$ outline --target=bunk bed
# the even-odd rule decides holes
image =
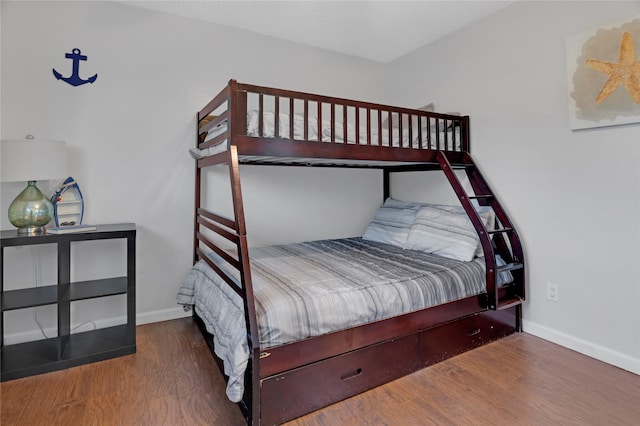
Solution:
[[[194,266],[178,292],[178,303],[195,307],[192,313],[228,382],[227,395],[240,406],[249,424],[279,424],[521,330],[521,310],[525,295],[525,272],[522,246],[516,230],[469,153],[469,117],[403,108],[240,83],[232,80],[197,115],[197,145],[190,151],[196,160],[195,182]],[[380,169],[383,176],[383,203],[362,237],[309,242],[253,249],[248,248],[240,174],[241,164]],[[395,200],[390,193],[392,176],[398,172],[442,170],[457,196],[460,205],[446,206]],[[228,170],[233,213],[231,218],[205,203],[204,172],[213,165]],[[424,247],[423,242],[438,238],[437,233],[459,225],[471,229],[471,241],[462,256],[456,249]],[[442,216],[452,220],[434,230],[430,223]],[[356,301],[347,298],[347,282],[354,283]],[[398,309],[382,309],[383,305],[399,305]],[[280,309],[284,304],[292,308],[285,312]]]

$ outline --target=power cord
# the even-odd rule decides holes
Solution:
[[[39,257],[37,247],[31,246],[33,256],[32,256],[35,274],[35,287],[38,288],[39,287],[40,279]],[[38,305],[35,308],[35,321],[39,328],[41,333],[46,340],[52,337],[47,336],[43,326],[40,322],[38,316]],[[85,325],[90,324],[93,326],[92,330],[95,330],[97,328],[95,322],[91,321],[87,321],[78,325],[70,329],[71,333],[72,332]]]

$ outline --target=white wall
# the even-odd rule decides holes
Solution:
[[[635,125],[574,132],[569,129],[565,38],[640,13],[640,1],[630,2],[518,2],[487,18],[392,63],[390,92],[393,102],[413,106],[434,102],[438,110],[462,112],[471,116],[472,153],[517,226],[525,248],[528,265],[528,299],[524,307],[524,330],[639,373],[640,367],[640,125]],[[546,282],[559,284],[559,301],[555,303],[546,299]],[[636,57],[640,57],[640,45],[636,42]]]
[[[195,144],[195,114],[232,78],[245,82],[380,102],[383,65],[200,21],[104,2],[1,2],[2,70],[2,138],[22,138],[26,135],[67,141],[70,175],[77,179],[85,196],[86,208],[85,222],[95,224],[128,221],[137,223],[137,306],[139,323],[185,315],[175,302],[176,290],[192,262],[193,161],[186,151]],[[248,166],[242,170],[248,227],[254,244],[360,234],[381,199],[381,180],[375,172],[329,171],[286,169],[286,174],[275,168],[256,169]],[[122,248],[117,243],[76,250],[75,279],[96,278],[105,273],[123,274]],[[113,300],[84,302],[72,312],[74,324],[97,318],[106,324],[125,313],[121,296]],[[7,284],[16,288],[32,282],[36,275],[31,249],[8,253]],[[71,61],[64,56],[74,48],[79,48],[89,59],[80,65],[81,78],[99,74],[95,84],[73,87],[54,79],[52,67],[66,76],[71,73]],[[33,309],[11,313],[6,325],[9,335],[36,330]],[[44,246],[38,255],[41,265],[38,271],[40,284],[55,283],[54,251]],[[24,185],[2,183],[2,229],[12,229],[6,217],[7,206]],[[54,323],[55,309],[39,308],[38,316],[49,326]],[[107,271],[99,271],[94,258],[104,259]],[[335,218],[347,218],[336,230]],[[357,186],[343,185],[354,178]],[[222,175],[223,184],[228,186],[228,178]]]

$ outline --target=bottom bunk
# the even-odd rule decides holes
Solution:
[[[179,303],[194,306],[194,314],[227,380],[227,395],[231,400],[239,403],[251,424],[279,424],[390,381],[449,357],[511,334],[519,328],[520,305],[497,311],[487,310],[485,259],[475,255],[478,243],[466,244],[469,259],[459,260],[379,242],[377,232],[366,232],[367,237],[317,241],[251,249],[250,254],[257,322],[259,350],[252,352],[251,339],[245,328],[243,300],[219,274],[227,272],[233,281],[239,278],[219,254],[209,253],[207,261],[199,260],[185,279],[178,296]],[[514,278],[508,271],[496,274],[499,292],[508,292]]]
[[[484,311],[440,324],[400,337],[394,338],[273,375],[260,380],[260,419],[252,423],[268,425],[283,423],[384,384],[449,358],[518,332],[518,305],[501,311]],[[245,395],[238,404],[246,419],[250,422],[252,406],[252,384],[249,374],[245,378]],[[224,368],[220,359],[215,354],[213,335],[207,331],[203,320],[194,311],[194,318],[223,374]]]

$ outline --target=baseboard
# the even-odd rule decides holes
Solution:
[[[185,312],[181,306],[173,308],[148,312],[140,313],[136,315],[136,325],[140,325],[188,317],[192,315],[190,311]],[[8,345],[38,340],[56,335],[56,328],[44,328],[45,337],[39,329],[30,330],[25,332],[13,333],[5,335],[4,344]],[[79,325],[71,324],[72,332],[79,332],[125,324],[127,319],[123,316],[97,320]]]
[[[136,317],[136,324],[140,325],[182,318],[189,317],[193,314],[191,310],[185,312],[181,305],[173,308],[142,313],[138,314]]]
[[[558,331],[529,321],[523,321],[523,330],[527,333],[544,339],[588,356],[631,372],[640,376],[640,359],[615,351],[605,347]]]

